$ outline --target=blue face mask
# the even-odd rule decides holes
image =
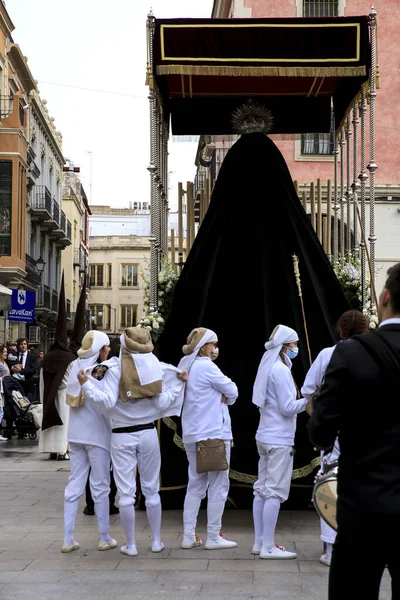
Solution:
[[[298,356],[299,349],[298,347],[294,347],[292,348],[288,348],[287,352],[286,353],[289,359],[290,358],[292,360]]]

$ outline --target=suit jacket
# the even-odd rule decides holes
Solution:
[[[25,376],[25,380],[20,382],[26,394],[34,391],[36,382],[36,376],[38,372],[38,360],[36,355],[29,351],[28,350],[26,358],[25,366],[20,372],[20,374]],[[20,364],[21,363],[20,359],[16,364]],[[18,355],[19,358],[19,352]]]
[[[338,508],[348,508],[363,512],[400,515],[400,372],[394,376],[356,340],[352,339],[337,345],[326,371],[324,384],[316,401],[309,425],[310,440],[321,449],[332,447],[338,432],[341,451],[338,478]],[[379,328],[379,333],[389,343],[400,361],[400,324],[388,324]],[[376,335],[368,332],[365,336]]]

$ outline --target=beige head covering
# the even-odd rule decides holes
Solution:
[[[92,330],[85,334],[82,341],[82,345],[77,353],[79,358],[72,363],[71,371],[69,375],[66,390],[66,403],[72,407],[80,407],[84,402],[81,392],[81,386],[78,379],[78,374],[81,369],[85,371],[94,365],[98,359],[99,353],[102,347],[110,343],[109,337],[103,332]]]
[[[123,402],[146,398],[150,398],[162,392],[162,370],[159,362],[152,352],[153,348],[150,332],[143,328],[133,327],[125,330],[124,334],[120,336],[121,346],[121,352],[120,356],[121,368],[121,375],[119,388],[120,392],[120,397]]]
[[[183,371],[189,371],[193,363],[196,358],[201,347],[208,343],[212,342],[216,343],[219,341],[215,331],[201,327],[192,330],[187,339],[187,343],[182,349],[185,356],[181,360],[177,367]]]

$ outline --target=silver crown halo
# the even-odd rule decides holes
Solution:
[[[272,129],[274,119],[271,111],[262,104],[255,102],[251,99],[236,109],[232,116],[231,122],[234,132],[241,135],[259,132],[266,134],[270,133]]]

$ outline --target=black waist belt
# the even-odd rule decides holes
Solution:
[[[122,427],[112,429],[112,433],[131,433],[149,429],[151,429],[155,428],[155,424],[154,422],[142,425],[137,425]]]

